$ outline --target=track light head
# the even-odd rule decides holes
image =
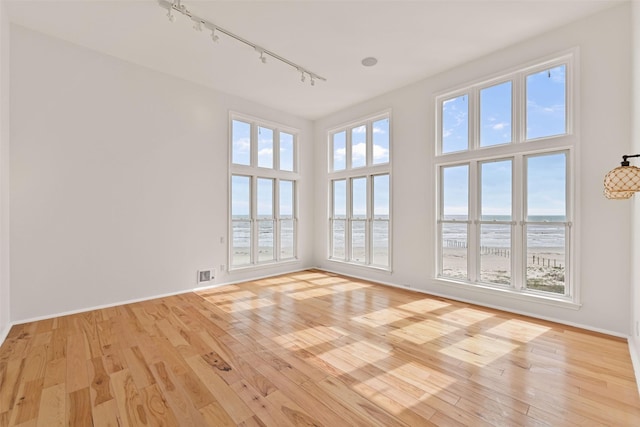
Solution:
[[[172,11],[173,10],[169,9],[167,15],[166,15],[169,21],[171,22],[175,22],[175,17],[172,13]]]
[[[315,81],[312,75],[311,78],[310,82],[311,86],[315,86]]]
[[[211,38],[214,43],[217,43],[219,41],[219,37],[216,33],[214,28],[211,33]]]
[[[194,25],[193,27],[195,31],[201,32],[202,30],[202,22],[200,21],[194,21]]]
[[[263,64],[267,63],[267,59],[265,55],[264,49],[258,46],[255,46],[255,50],[260,54],[259,60],[260,59]]]

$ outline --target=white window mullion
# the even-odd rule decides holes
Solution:
[[[251,138],[250,151],[250,167],[257,167],[258,161],[258,126],[252,121],[250,131],[251,135],[250,140]]]
[[[281,231],[280,208],[280,179],[276,178],[274,181],[273,198],[273,234],[274,242],[273,246],[275,252],[273,257],[275,261],[280,261],[281,257],[281,236],[280,229]]]
[[[353,211],[352,188],[353,182],[352,184],[353,178],[346,179],[346,209],[345,238],[345,259],[348,261],[352,261],[352,229]]]
[[[366,132],[366,166],[371,166],[373,163],[373,121],[368,121],[365,126]]]
[[[352,168],[352,128],[347,128],[345,132],[345,170],[351,170]]]
[[[526,236],[524,228],[525,197],[526,197],[525,187],[526,183],[524,178],[525,174],[522,155],[516,155],[513,159],[512,187],[513,197],[513,208],[512,252],[512,285],[517,291],[525,288],[524,284],[526,280],[525,275],[526,261],[525,257],[526,247]]]
[[[480,112],[479,89],[475,88],[474,90],[470,90],[468,94],[468,125],[469,149],[474,150],[480,148]]]
[[[250,202],[251,220],[251,249],[250,264],[256,264],[258,261],[257,253],[258,255],[258,236],[259,226],[257,218],[257,178],[255,175],[250,177],[250,196],[251,204]]]
[[[329,209],[328,216],[328,234],[327,232],[328,240],[327,238],[328,246],[328,252],[327,256],[329,259],[333,257],[334,249],[334,220],[335,204],[334,185],[334,181],[331,179],[329,179],[329,184],[328,193],[329,197],[328,204]],[[330,144],[331,148],[331,152],[333,153],[333,137],[331,136]],[[331,157],[332,159],[333,155],[332,153]]]
[[[373,222],[372,218],[373,206],[373,179],[372,175],[366,175],[366,200],[367,208],[366,206],[365,229],[365,264],[371,265],[373,260],[372,251],[373,244],[372,239],[373,231],[372,233]]]
[[[273,139],[272,143],[273,157],[272,156],[273,162],[273,166],[274,170],[279,171],[280,169],[280,132],[277,128],[273,130]]]
[[[512,138],[514,143],[520,143],[525,141],[526,133],[526,122],[525,107],[526,101],[524,80],[525,78],[525,73],[518,73],[512,81],[512,88],[513,92],[512,97]]]
[[[480,192],[480,170],[477,162],[469,162],[469,182],[468,220],[469,218],[467,241],[467,250],[468,276],[470,281],[475,282],[479,280],[480,257],[479,245],[480,247],[480,238],[479,234],[480,226],[480,200],[479,196]]]

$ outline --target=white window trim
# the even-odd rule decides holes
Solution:
[[[299,182],[300,178],[299,169],[299,130],[281,124],[235,112],[230,112],[228,123],[228,201],[227,264],[229,273],[263,268],[275,265],[280,265],[299,262],[298,254],[299,242]],[[250,263],[236,266],[232,265],[233,255],[233,232],[232,203],[232,176],[244,176],[250,178],[250,220],[252,233],[250,255]],[[257,181],[262,178],[273,180],[273,195],[274,247],[274,260],[258,262],[257,233],[258,229],[257,206]],[[280,235],[281,223],[279,197],[280,181],[293,181],[293,257],[280,260],[280,252],[281,246]],[[250,165],[233,164],[233,120],[250,124],[251,140]],[[258,167],[258,127],[267,128],[273,130],[273,168]],[[293,135],[293,171],[284,171],[277,169],[280,165],[280,133],[285,133]]]
[[[392,172],[393,152],[393,122],[391,108],[334,127],[326,131],[327,141],[328,168],[327,173],[327,199],[328,203],[327,222],[327,250],[326,259],[331,262],[365,269],[391,273],[393,269],[393,231],[393,176]],[[371,205],[373,200],[372,188],[373,184],[373,176],[389,174],[389,191],[388,266],[382,266],[371,263],[373,246],[372,240],[373,209]],[[349,130],[365,124],[369,130],[375,122],[385,118],[389,119],[389,162],[382,164],[373,164],[372,160],[373,152],[373,132],[367,132],[367,157],[366,166],[351,168],[351,136]],[[369,230],[365,235],[366,255],[366,261],[363,263],[351,261],[349,254],[351,250],[350,219],[352,210],[351,185],[351,179],[366,177],[367,181],[367,216],[366,223]],[[333,258],[333,215],[334,209],[333,182],[339,180],[346,180],[346,186],[345,251],[345,259]],[[334,171],[333,166],[334,158],[333,135],[345,131],[345,169]]]
[[[573,48],[511,69],[485,78],[481,78],[453,89],[435,94],[435,125],[434,166],[437,200],[435,211],[435,281],[452,286],[508,296],[516,299],[575,309],[580,308],[579,247],[579,215],[575,207],[579,205],[579,170],[578,166],[579,150],[579,95],[577,89],[579,85],[579,48]],[[482,161],[532,156],[561,151],[568,152],[567,175],[567,198],[566,215],[570,231],[566,247],[569,266],[566,271],[565,295],[555,295],[551,293],[483,283],[459,280],[442,276],[441,208],[442,204],[441,177],[441,167],[475,162],[478,166]],[[566,134],[526,140],[525,76],[566,63]],[[512,81],[512,143],[479,148],[479,90],[510,80]],[[469,94],[469,149],[442,154],[442,102],[464,94]],[[479,189],[471,187],[473,180],[479,175],[469,167],[469,204],[471,221],[471,207],[476,208]],[[514,170],[512,192],[516,191],[517,186],[522,189],[526,178],[526,165],[522,163],[523,172]],[[526,200],[515,202],[515,193],[512,200],[515,207],[511,217],[516,221],[523,217],[521,209],[525,209]],[[514,262],[523,263],[525,259],[512,261],[512,274],[522,270],[513,270]],[[468,260],[469,270],[478,267]],[[520,251],[524,254],[521,242],[515,242],[514,247],[520,243]],[[469,240],[475,234],[470,229]],[[512,235],[512,239],[521,237]]]

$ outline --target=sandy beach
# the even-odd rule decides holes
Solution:
[[[527,256],[527,288],[559,293],[564,293],[565,260],[564,253],[564,248],[529,248]],[[498,284],[510,284],[510,266],[511,260],[509,252],[495,250],[494,253],[487,251],[481,255],[480,266],[480,280],[487,283]],[[467,262],[465,248],[444,248],[443,257],[443,276],[466,280]]]

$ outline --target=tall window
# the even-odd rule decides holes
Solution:
[[[329,259],[390,270],[391,260],[390,171],[390,114],[386,113],[329,132],[329,187],[330,197],[329,220]]]
[[[296,259],[297,225],[296,203],[297,195],[297,131],[235,114],[231,115],[230,148],[230,233],[229,244],[230,260],[229,264],[231,269],[241,268]]]
[[[573,113],[572,90],[573,54],[558,58],[436,97],[437,124],[437,150],[435,159],[438,199],[437,230],[438,274],[440,278],[550,298],[575,301],[577,290],[572,280],[573,181],[572,166],[577,141],[572,131]]]

